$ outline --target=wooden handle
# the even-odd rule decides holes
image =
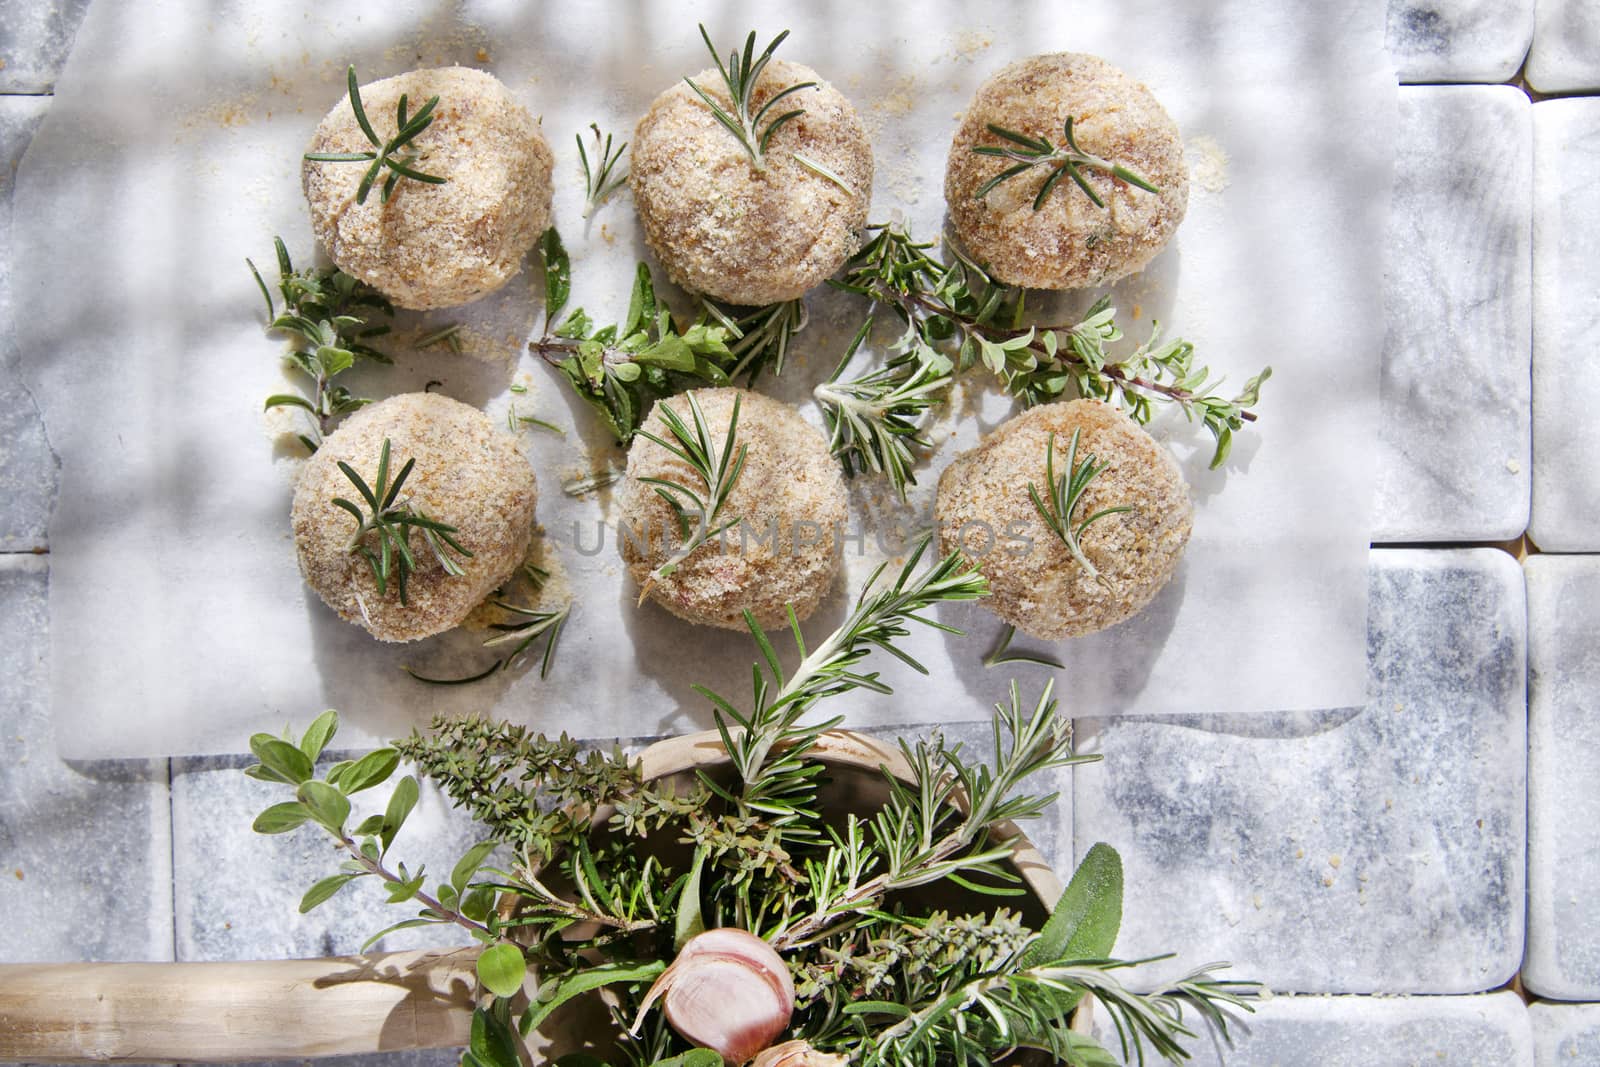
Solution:
[[[70,1063],[115,1061],[220,1062],[298,1058],[465,1045],[469,1039],[477,948],[449,952],[418,951],[308,960],[224,963],[0,965],[0,1060]]]

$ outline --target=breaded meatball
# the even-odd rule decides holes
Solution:
[[[1005,422],[975,448],[958,456],[939,478],[935,513],[943,552],[960,549],[988,578],[992,594],[983,602],[1000,618],[1033,637],[1052,640],[1095,632],[1124,621],[1143,609],[1174,574],[1191,531],[1192,510],[1185,482],[1173,456],[1127,416],[1099,400],[1079,400],[1036,407]],[[1032,483],[1048,508],[1051,498],[1046,471],[1047,448],[1054,432],[1054,474],[1070,478],[1067,455],[1074,430],[1080,431],[1076,460],[1080,465],[1091,456],[1103,469],[1090,483],[1072,511],[1073,528],[1104,508],[1129,507],[1133,510],[1098,518],[1080,537],[1080,547],[1100,577],[1088,574],[1041,516],[1028,493]]]
[[[739,305],[764,305],[793,299],[826,280],[858,247],[867,216],[873,173],[871,149],[856,111],[838,91],[804,65],[774,60],[765,68],[753,95],[752,114],[774,94],[799,82],[820,81],[785,98],[768,117],[801,107],[806,113],[778,127],[766,149],[763,169],[757,169],[739,139],[716,120],[709,106],[682,82],[662,93],[638,124],[632,146],[630,185],[648,244],[674,282],[690,290]],[[693,77],[697,85],[731,111],[732,106],[723,78],[712,68]],[[795,161],[796,151],[842,178],[848,189]]]
[[[1008,65],[980,88],[952,142],[944,191],[955,233],[968,252],[1004,283],[1042,289],[1065,290],[1109,283],[1143,269],[1168,242],[1184,217],[1188,196],[1188,174],[1179,130],[1147,87],[1098,57],[1071,52],[1030,57]],[[1064,174],[1036,211],[1033,202],[1056,167],[1040,164],[978,196],[981,186],[1018,161],[972,152],[977,145],[1012,146],[987,128],[994,125],[1065,148],[1064,125],[1072,117],[1074,139],[1082,152],[1125,167],[1154,185],[1160,192],[1145,191],[1101,169],[1085,166],[1079,172],[1106,204],[1100,208]]]
[[[749,609],[765,629],[786,624],[786,605],[792,605],[799,619],[808,617],[832,586],[840,563],[838,540],[848,513],[843,476],[821,433],[803,420],[794,408],[761,394],[735,388],[713,388],[663,399],[656,404],[642,428],[676,445],[660,412],[666,404],[692,428],[691,394],[699,405],[718,450],[724,442],[736,397],[741,402],[734,446],[747,445],[743,471],[717,521],[738,520],[719,538],[697,548],[673,573],[651,581],[651,576],[681,544],[673,511],[645,478],[667,479],[705,495],[705,483],[693,468],[641,434],[630,447],[618,531],[619,549],[635,582],[649,586],[648,596],[677,616],[694,623],[743,630],[743,611]]]
[[[419,155],[411,169],[448,180],[439,186],[401,177],[387,203],[380,197],[386,169],[362,203],[355,202],[367,163],[304,161],[301,175],[315,234],[339,268],[374,286],[400,307],[423,310],[464,304],[498,289],[518,272],[524,255],[550,224],[552,153],[537,123],[496,77],[467,67],[417,70],[360,87],[364,110],[380,139],[395,136],[398,98],[405,93],[412,116],[435,94],[440,98],[431,123],[410,145]],[[373,148],[359,126],[349,99],[343,99],[321,120],[308,152],[363,152]]]
[[[513,440],[478,409],[438,394],[412,393],[392,397],[357,411],[326,439],[302,470],[293,499],[292,522],[300,566],[308,585],[341,617],[361,625],[381,641],[415,641],[453,628],[509,577],[524,558],[532,536],[536,498],[535,475]],[[371,514],[359,491],[336,464],[344,460],[375,490],[382,444],[390,441],[390,484],[408,459],[416,461],[397,498],[428,518],[457,527],[454,536],[471,558],[451,556],[465,573],[450,575],[416,529],[408,542],[418,564],[407,584],[407,602],[402,604],[393,578],[382,596],[367,561],[350,549],[356,518],[331,502],[335,497],[349,499]],[[365,544],[377,551],[378,534],[368,533]]]

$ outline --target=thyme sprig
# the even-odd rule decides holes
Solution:
[[[1025,407],[1078,395],[1112,402],[1141,425],[1150,422],[1158,405],[1176,405],[1189,419],[1201,422],[1216,440],[1211,467],[1221,466],[1231,452],[1233,433],[1257,418],[1253,410],[1271,367],[1248,380],[1239,394],[1225,397],[1205,366],[1196,366],[1193,345],[1181,340],[1163,341],[1158,327],[1130,354],[1118,359],[1108,348],[1124,337],[1108,297],[1101,297],[1079,321],[1060,324],[1025,324],[1024,292],[1001,283],[953,247],[948,265],[929,256],[933,244],[919,242],[895,226],[872,226],[873,237],[846,265],[844,279],[831,284],[869,300],[874,312],[885,309],[902,323],[905,330],[892,349],[898,360],[893,373],[875,381],[887,368],[841,384],[836,376],[818,399],[831,426],[850,417],[845,399],[858,387],[874,395],[926,376],[948,364],[958,373],[982,363]],[[861,424],[835,436],[835,449],[850,470],[883,470],[903,497],[917,436],[906,428],[938,397],[932,387],[919,407],[862,408],[858,413]],[[892,457],[887,446],[902,445]]]
[[[1137,173],[1122,165],[1081,150],[1074,135],[1074,117],[1068,116],[1064,122],[1063,146],[1054,145],[1048,138],[1031,136],[994,124],[987,124],[988,132],[1007,143],[996,145],[977,145],[970,150],[975,154],[1009,159],[1016,162],[980,186],[974,195],[974,199],[982,199],[997,186],[1041,166],[1053,167],[1034,199],[1033,210],[1038,212],[1062,177],[1069,177],[1097,207],[1105,208],[1105,202],[1084,176],[1083,169],[1099,170],[1145,191],[1159,193],[1159,189]]]
[[[357,204],[364,204],[374,184],[386,168],[389,172],[381,187],[381,201],[387,203],[401,177],[429,184],[445,184],[449,179],[425,173],[415,167],[421,157],[411,143],[431,125],[440,97],[434,95],[415,114],[408,114],[408,96],[402,93],[397,103],[395,135],[386,141],[378,135],[367,115],[361,99],[356,71],[353,64],[347,68],[348,100],[361,131],[373,146],[373,150],[351,153],[329,152],[311,152],[304,155],[304,160],[319,162],[366,162],[370,163],[358,187],[356,198]]]
[[[461,576],[466,572],[457,558],[471,558],[473,554],[456,540],[457,527],[430,518],[399,494],[415,466],[415,458],[408,458],[390,482],[391,445],[386,437],[381,446],[374,486],[370,486],[348,462],[338,461],[337,467],[358,490],[366,509],[346,498],[334,497],[331,502],[352,515],[357,525],[348,542],[347,551],[364,559],[371,569],[380,596],[385,595],[391,579],[396,585],[400,602],[406,605],[408,580],[416,572],[417,559],[409,543],[413,529],[421,533],[424,544],[448,575]],[[375,534],[378,544],[375,550],[368,541]]]
[[[774,94],[752,113],[756,85],[774,53],[789,34],[788,29],[779,33],[759,56],[755,55],[756,34],[752,30],[746,40],[742,55],[737,49],[731,52],[725,63],[702,23],[699,28],[702,38],[716,65],[732,102],[731,112],[687,76],[685,82],[711,110],[714,117],[737,138],[748,154],[756,170],[765,170],[765,154],[772,137],[780,127],[805,113],[803,108],[792,109],[768,119],[768,115],[783,99],[818,84],[813,81],[795,83]]]
[[[582,218],[587,219],[616,191],[629,181],[629,171],[617,169],[628,146],[628,142],[624,142],[613,150],[613,136],[609,133],[603,134],[596,123],[590,123],[595,145],[594,159],[592,163],[581,134],[575,136],[581,166],[584,174],[586,195]]]
[[[671,575],[692,553],[739,521],[721,517],[743,471],[748,445],[736,439],[742,397],[735,395],[728,424],[719,447],[693,392],[686,394],[692,426],[664,401],[657,406],[669,437],[641,428],[637,434],[661,447],[690,467],[704,489],[665,477],[640,476],[671,509],[679,525],[678,547],[653,570],[641,589],[639,603],[643,602],[654,583]]]
[[[265,399],[264,410],[282,406],[298,408],[306,412],[310,431],[296,436],[308,451],[314,453],[337,419],[371,402],[355,395],[333,380],[362,360],[390,364],[390,358],[367,342],[390,332],[390,325],[369,323],[374,313],[393,315],[393,306],[380,292],[335,268],[312,268],[296,271],[283,240],[273,238],[279,272],[277,286],[284,309],[278,312],[269,288],[252,261],[245,259],[267,306],[268,330],[286,335],[292,344],[285,361],[305,380],[300,394],[274,394]]]
[[[1046,460],[1046,493],[1043,498],[1031,480],[1028,486],[1029,497],[1041,518],[1062,542],[1073,558],[1089,577],[1104,584],[1109,585],[1082,549],[1081,539],[1092,524],[1113,515],[1133,511],[1132,505],[1120,505],[1103,508],[1079,520],[1074,520],[1074,514],[1091,482],[1106,469],[1107,464],[1096,465],[1094,454],[1089,454],[1079,463],[1077,459],[1081,430],[1075,427],[1066,454],[1066,473],[1056,476],[1054,458],[1056,433],[1052,431],[1047,439]]]

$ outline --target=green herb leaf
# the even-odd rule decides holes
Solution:
[[[395,837],[419,799],[420,791],[416,777],[408,775],[397,784],[388,802],[379,833],[383,852],[387,852],[392,845]]]
[[[521,949],[513,944],[502,942],[485,949],[478,959],[476,966],[478,977],[483,986],[496,996],[510,998],[520,991],[526,974],[526,961]]]
[[[545,984],[539,991],[521,1020],[521,1032],[525,1035],[535,1029],[558,1008],[572,998],[607,985],[648,981],[653,979],[666,969],[666,964],[660,960],[637,965],[603,964],[584,969]]]
[[[400,759],[397,749],[385,747],[372,751],[359,758],[341,777],[338,787],[347,795],[356,793],[380,784],[387,780],[397,767]]]
[[[1113,950],[1120,926],[1123,894],[1123,875],[1120,857],[1114,848],[1104,843],[1095,843],[1085,855],[1037,939],[1024,953],[1020,965],[1029,968],[1064,959],[1108,958]]]
[[[514,1031],[490,1010],[480,1007],[473,1012],[469,1045],[462,1055],[462,1067],[521,1067]]]
[[[459,893],[465,892],[469,883],[481,866],[484,860],[497,846],[497,842],[490,840],[474,844],[461,858],[452,871],[450,882],[452,887]]]
[[[250,737],[250,748],[265,770],[281,781],[290,784],[298,784],[311,778],[313,774],[312,762],[297,746],[268,734],[260,733]]]
[[[343,792],[321,781],[309,780],[300,783],[297,792],[299,799],[315,821],[335,834],[343,835],[344,824],[350,812],[350,804]]]
[[[338,726],[338,712],[329,709],[312,722],[301,739],[299,746],[308,759],[314,763],[336,733]]]
[[[263,834],[279,834],[295,830],[311,818],[310,812],[298,802],[291,801],[273,805],[258,815],[253,824],[253,831]]]
[[[302,898],[298,911],[303,914],[308,912],[333,896],[348,883],[361,875],[355,874],[340,874],[323,879],[311,887]]]
[[[571,291],[571,262],[556,228],[550,227],[541,235],[540,250],[544,266],[545,288],[545,317],[547,325],[554,321],[567,304]]]
[[[692,938],[706,929],[702,912],[701,895],[701,880],[708,856],[706,847],[702,846],[697,849],[679,898],[674,935],[674,948],[679,951]]]

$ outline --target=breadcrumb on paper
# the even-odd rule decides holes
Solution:
[[[500,431],[482,411],[437,393],[408,393],[389,398],[352,413],[305,464],[292,501],[292,525],[302,574],[318,596],[344,619],[362,626],[379,640],[393,642],[415,641],[455,627],[511,575],[527,554],[532,534],[537,493],[534,473],[511,436]],[[344,460],[373,488],[383,440],[390,440],[392,477],[408,459],[416,460],[401,495],[428,517],[457,527],[456,538],[473,556],[457,559],[465,574],[450,576],[416,533],[411,536],[417,567],[408,581],[408,603],[402,606],[393,580],[381,597],[366,560],[348,550],[356,520],[331,502],[336,496],[359,501],[359,492],[336,464]]]
[[[1176,125],[1147,87],[1098,57],[1077,52],[1033,56],[1008,65],[981,87],[953,139],[946,172],[945,195],[955,232],[969,253],[1007,284],[1061,291],[1109,283],[1143,269],[1169,241],[1186,213],[1189,182],[1183,145]],[[1015,163],[1010,159],[973,153],[974,146],[1005,143],[986,128],[992,124],[1061,146],[1067,117],[1074,118],[1074,136],[1081,150],[1127,167],[1161,190],[1153,194],[1096,169],[1082,168],[1083,177],[1107,205],[1099,208],[1068,177],[1061,180],[1036,212],[1032,204],[1052,168],[1038,166],[976,197],[982,185]]]
[[[302,180],[315,234],[339,268],[376,287],[400,307],[423,310],[462,305],[498,289],[519,272],[524,256],[551,222],[553,154],[537,123],[501,82],[482,71],[453,67],[413,71],[360,87],[364,109],[380,137],[393,136],[398,98],[404,93],[412,115],[436,94],[439,98],[432,123],[411,143],[420,156],[413,168],[448,180],[439,186],[402,177],[386,204],[380,196],[385,170],[362,205],[355,199],[367,165],[353,162],[303,162]],[[362,152],[372,149],[346,97],[332,109],[317,128],[308,152]]]
[[[940,476],[935,513],[943,554],[960,548],[988,579],[992,593],[984,602],[998,617],[1032,637],[1053,640],[1095,632],[1124,621],[1143,609],[1174,574],[1190,534],[1193,509],[1179,468],[1173,456],[1127,416],[1099,400],[1079,400],[1036,407],[1005,422],[975,448],[958,456]],[[1078,521],[1105,508],[1129,505],[1135,510],[1098,519],[1080,538],[1081,548],[1105,581],[1098,581],[1084,571],[1039,514],[1027,490],[1031,482],[1048,501],[1045,467],[1050,433],[1055,433],[1055,473],[1067,476],[1066,455],[1074,430],[1079,430],[1078,463],[1091,456],[1105,468],[1088,486],[1071,516]]]
[[[682,82],[663,92],[639,122],[632,142],[630,186],[648,245],[677,285],[738,305],[757,306],[795,299],[827,278],[859,247],[871,196],[874,158],[859,116],[848,100],[807,66],[775,59],[768,64],[753,93],[752,113],[776,92],[796,83],[816,80],[819,84],[786,97],[778,107],[805,112],[776,130],[764,154],[764,169],[757,170],[739,139],[717,121],[708,105]],[[733,106],[720,73],[710,68],[694,76],[693,81],[731,112]],[[795,161],[797,151],[842,178],[846,188]]]
[[[699,389],[656,402],[643,428],[667,441],[673,440],[660,414],[663,403],[692,425],[687,396],[695,396],[718,448],[724,442],[735,398],[741,402],[735,443],[748,445],[743,471],[718,520],[735,519],[738,525],[694,551],[674,572],[653,582],[648,597],[675,615],[693,623],[744,630],[743,611],[750,610],[763,628],[777,628],[787,623],[786,605],[792,605],[798,618],[807,619],[832,587],[842,558],[837,536],[849,516],[844,478],[821,433],[802,419],[797,410],[768,396],[736,388]],[[689,465],[641,435],[630,445],[626,480],[620,488],[619,550],[635,583],[642,585],[679,545],[673,511],[643,478],[663,478],[704,493],[705,483]]]

